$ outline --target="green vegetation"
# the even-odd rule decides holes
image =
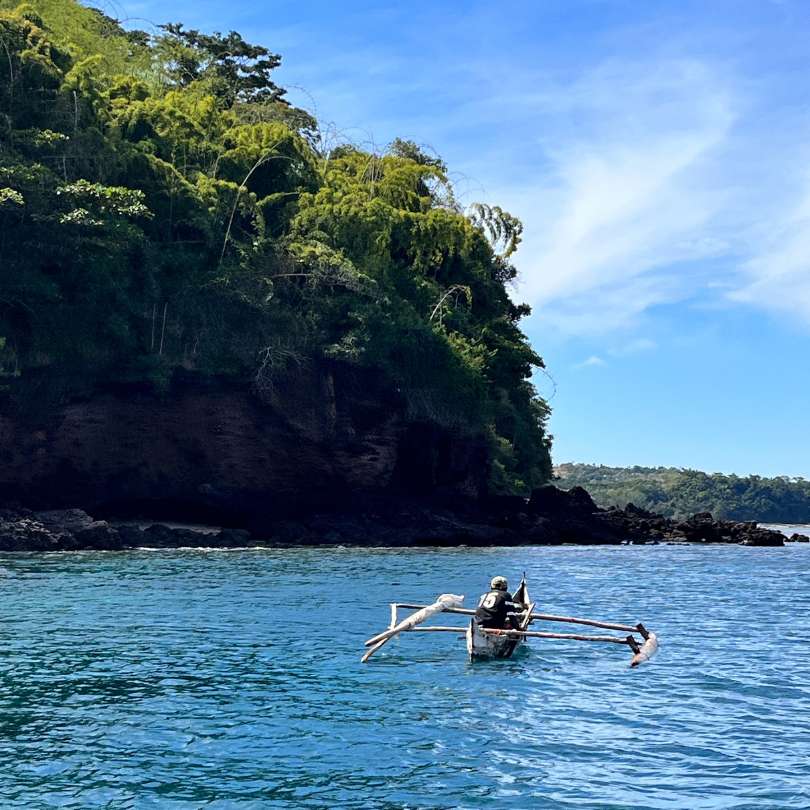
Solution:
[[[764,478],[757,476],[739,477],[735,475],[710,474],[690,469],[633,467],[623,468],[568,463],[555,467],[555,474],[560,478],[559,485],[568,488],[578,485],[584,487],[600,506],[623,506],[629,503],[669,517],[683,518],[699,512],[711,512],[715,518],[783,523],[810,523],[810,480],[784,477]]]
[[[0,361],[9,395],[19,404],[60,401],[111,383],[135,383],[165,390],[178,373],[256,381],[259,388],[291,365],[325,358],[381,369],[403,394],[412,416],[488,436],[492,446],[492,482],[495,492],[525,491],[550,477],[547,406],[530,384],[531,373],[543,363],[517,326],[529,308],[511,303],[506,287],[516,274],[510,259],[520,240],[521,223],[497,207],[477,204],[465,212],[456,201],[443,162],[409,141],[397,140],[381,155],[345,144],[327,148],[313,117],[289,104],[271,77],[281,58],[233,33],[206,35],[171,23],[157,35],[123,30],[115,20],[70,0],[36,0],[21,6],[0,0],[0,336]]]

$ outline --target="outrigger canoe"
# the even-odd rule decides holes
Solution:
[[[657,636],[642,624],[630,625],[535,612],[535,603],[531,601],[524,576],[512,599],[523,607],[519,614],[519,629],[496,629],[484,628],[477,624],[474,618],[475,611],[461,607],[464,597],[453,594],[442,594],[430,605],[403,603],[391,603],[391,619],[388,629],[367,640],[364,645],[368,648],[360,661],[367,662],[371,656],[391,639],[404,632],[449,632],[466,638],[467,650],[470,660],[509,658],[521,644],[529,638],[572,640],[618,644],[629,647],[633,655],[629,666],[635,667],[651,658],[658,650]],[[624,632],[624,636],[548,632],[529,630],[533,622],[557,622],[575,624]],[[471,617],[466,628],[458,626],[420,626],[428,619],[438,613],[460,614]],[[416,611],[401,621],[397,620],[399,609],[408,609]]]

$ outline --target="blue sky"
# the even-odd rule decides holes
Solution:
[[[167,7],[153,0],[121,0],[102,4],[108,12],[141,27],[170,20],[209,30],[238,30],[249,40],[266,45],[285,57],[277,76],[292,100],[316,113],[333,138],[381,148],[398,135],[430,146],[448,162],[462,200],[497,203],[523,218],[526,234],[516,261],[522,280],[514,295],[535,307],[524,326],[554,380],[538,375],[537,385],[554,407],[555,461],[689,466],[712,471],[810,476],[810,69],[810,3],[800,0],[679,1],[569,0],[433,2],[239,2],[178,0]]]

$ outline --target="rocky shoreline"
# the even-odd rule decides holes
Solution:
[[[340,510],[321,511],[297,517],[263,521],[244,527],[205,532],[158,523],[150,524],[95,519],[80,509],[33,511],[20,507],[0,509],[0,552],[33,552],[151,548],[207,547],[216,548],[314,546],[410,547],[427,546],[586,545],[655,544],[659,543],[722,544],[774,547],[784,546],[786,539],[780,532],[758,527],[756,523],[714,520],[709,513],[700,513],[685,521],[674,521],[635,507],[599,509],[584,489],[576,487],[568,491],[550,485],[534,491],[530,498],[506,497],[450,502],[406,499],[374,498],[347,504]],[[787,541],[810,542],[808,537],[796,534]]]
[[[717,521],[705,513],[684,521],[669,520],[629,505],[622,509],[600,509],[583,488],[538,487],[528,498],[487,496],[491,460],[486,437],[413,417],[392,383],[376,372],[325,360],[290,372],[282,385],[261,396],[247,386],[224,380],[180,378],[163,394],[137,388],[111,388],[42,408],[0,408],[0,551],[121,550],[141,547],[348,546],[373,547],[684,543],[734,543],[755,546],[782,546],[784,535],[748,523]],[[211,533],[166,525],[166,520],[228,527]]]

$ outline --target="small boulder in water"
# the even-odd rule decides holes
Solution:
[[[784,546],[785,540],[784,535],[780,532],[746,524],[738,524],[746,528],[740,532],[741,539],[740,540],[741,544],[747,546],[770,547],[775,547]]]
[[[0,551],[52,551],[75,547],[72,534],[45,525],[31,513],[23,511],[2,510],[0,517]]]
[[[547,485],[533,490],[530,497],[528,507],[530,513],[537,515],[553,515],[563,513],[577,513],[584,516],[600,511],[588,492],[580,486],[576,486],[569,490],[560,489],[552,485]]]
[[[62,533],[75,533],[91,527],[95,522],[92,517],[81,509],[75,508],[71,509],[51,510],[35,512],[34,516],[39,522],[52,531]]]
[[[123,548],[123,542],[117,530],[104,520],[94,521],[73,533],[79,547],[100,550],[117,550]]]

